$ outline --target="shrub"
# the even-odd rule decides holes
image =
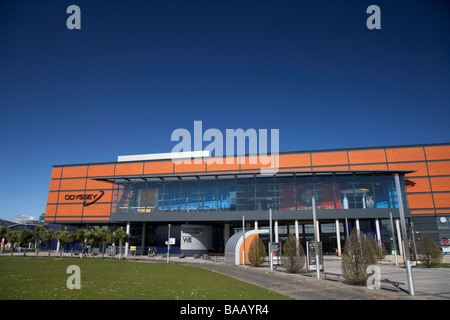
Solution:
[[[304,268],[305,260],[305,253],[301,244],[294,235],[290,234],[287,239],[283,246],[283,255],[282,257],[283,265],[287,272],[294,273],[299,271]]]
[[[376,240],[376,239],[372,237],[374,236],[368,235],[366,237],[369,242],[372,246],[373,250],[375,254],[375,261],[373,261],[374,265],[376,262],[376,260],[380,260],[384,258],[386,256],[385,251],[384,245]]]
[[[426,266],[431,267],[438,264],[442,261],[442,255],[441,251],[439,247],[429,234],[425,232],[420,239],[417,248],[418,260]]]
[[[256,267],[264,263],[266,259],[267,255],[267,252],[265,247],[264,244],[261,239],[257,236],[251,242],[248,252],[248,258],[251,264]]]
[[[342,258],[341,270],[346,281],[354,285],[365,285],[369,276],[366,272],[368,266],[376,262],[376,256],[373,247],[368,239],[364,235],[364,234],[355,229],[353,229],[350,236],[346,241]]]

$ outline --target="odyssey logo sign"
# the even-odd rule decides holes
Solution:
[[[104,195],[104,191],[99,191],[99,193],[95,194],[96,193],[88,194],[66,195],[65,194],[65,199],[66,201],[70,201],[83,200],[83,206],[88,206],[93,204],[99,200]]]

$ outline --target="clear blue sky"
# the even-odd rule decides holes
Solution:
[[[39,216],[45,209],[52,165],[61,164],[115,161],[118,155],[170,152],[176,143],[170,140],[171,132],[179,127],[193,131],[194,120],[202,120],[204,128],[231,129],[280,129],[280,151],[450,142],[450,2],[445,0],[415,1],[343,0],[335,1],[237,0],[83,1],[39,1],[1,0],[0,5],[0,171],[3,181],[0,187],[0,218],[8,219],[18,214]],[[68,30],[66,9],[73,3],[81,8],[81,30]],[[373,3],[381,8],[381,30],[368,30],[366,9]]]

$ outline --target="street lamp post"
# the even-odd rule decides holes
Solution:
[[[168,243],[167,241],[168,245],[167,258],[167,263],[169,263],[170,249],[170,232],[171,224],[168,224]]]
[[[394,174],[398,202],[401,224],[402,230],[402,238],[403,246],[404,258],[407,274],[409,290],[410,295],[415,295],[414,282],[412,273],[410,257],[409,253],[409,249],[407,245],[407,236],[405,218],[404,214],[403,201],[399,177],[398,173]]]
[[[315,195],[313,195],[312,197],[312,201],[313,221],[313,225],[315,241],[315,246],[316,266],[316,275],[317,279],[320,279],[320,271],[319,252],[319,246],[317,230],[318,229],[316,223],[317,225],[316,210]]]
[[[269,232],[270,236],[269,241],[269,254],[270,270],[273,270],[273,260],[272,243],[272,236],[273,238],[272,232],[273,234],[272,227],[272,205],[270,204],[268,205],[269,209]]]

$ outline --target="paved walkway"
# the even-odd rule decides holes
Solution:
[[[315,272],[311,277],[303,274],[291,274],[283,272],[281,268],[272,271],[267,267],[236,266],[224,263],[221,259],[217,261],[188,258],[181,259],[174,256],[170,262],[198,266],[236,278],[300,300],[308,299],[319,300],[424,300],[445,300],[450,299],[450,268],[413,268],[413,275],[415,290],[415,296],[409,295],[406,269],[400,265],[396,266],[387,258],[379,265],[381,273],[381,279],[387,279],[393,281],[404,282],[399,291],[391,284],[382,284],[382,289],[369,289],[365,287],[353,286],[337,281],[321,279],[316,279]],[[342,274],[340,269],[341,259],[337,257],[325,257],[325,272]]]

